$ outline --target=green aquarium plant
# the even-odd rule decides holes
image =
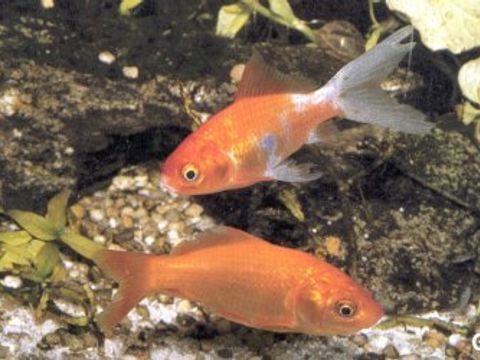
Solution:
[[[82,305],[85,311],[85,316],[79,317],[66,317],[64,320],[72,324],[82,326],[87,325],[93,317],[93,297],[90,289],[86,286],[78,288],[65,283],[67,274],[60,255],[60,251],[57,240],[61,241],[86,258],[90,258],[101,246],[82,236],[76,229],[68,226],[67,207],[71,191],[65,190],[55,196],[49,201],[46,215],[42,216],[33,212],[17,210],[6,211],[0,208],[1,214],[11,219],[19,225],[20,230],[0,232],[0,272],[7,274],[12,274],[41,285],[42,292],[38,301],[36,309],[37,318],[42,316],[52,295]]]
[[[241,0],[233,4],[222,6],[219,12],[216,27],[216,34],[224,37],[233,38],[248,22],[255,12],[278,24],[294,29],[300,32],[311,41],[315,43],[315,32],[308,26],[306,22],[296,17],[288,1],[286,0],[268,0],[269,7],[265,7],[257,0]]]

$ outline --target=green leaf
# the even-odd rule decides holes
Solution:
[[[283,18],[283,19],[289,23],[291,23],[295,21],[299,21],[299,20],[295,15],[290,5],[287,0],[269,0],[269,5],[272,12],[278,15]]]
[[[67,223],[67,211],[68,201],[71,194],[71,190],[65,189],[56,195],[49,201],[47,210],[46,219],[52,223],[56,228],[58,233],[63,232]]]
[[[120,14],[124,16],[130,14],[132,10],[133,10],[144,1],[142,0],[122,0],[120,5],[119,10]]]
[[[62,234],[60,238],[64,243],[70,247],[76,252],[89,259],[93,259],[96,254],[100,251],[106,250],[104,247],[79,234],[79,233],[69,230],[68,230],[63,234]]]
[[[34,237],[44,240],[48,241],[53,240],[59,236],[57,230],[53,224],[45,218],[41,216],[31,212],[16,210],[7,211],[7,215],[13,219],[16,222],[24,229],[30,233]]]
[[[232,38],[244,27],[249,20],[252,13],[251,9],[239,2],[234,4],[221,6],[218,16],[216,27],[216,34],[223,37]]]
[[[8,271],[12,270],[16,267],[21,266],[30,266],[31,264],[28,254],[25,250],[25,245],[21,246],[15,247],[6,246],[4,249],[4,255],[0,257],[0,271]]]
[[[13,246],[17,246],[22,245],[27,243],[32,239],[31,235],[27,232],[22,230],[23,231],[1,232],[0,235],[0,242]]]
[[[36,254],[34,261],[35,261],[34,265],[36,270],[33,274],[41,279],[45,279],[49,277],[53,272],[56,266],[59,265],[61,260],[56,246],[51,243],[44,243],[44,241],[42,246]]]

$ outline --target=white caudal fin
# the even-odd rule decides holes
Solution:
[[[427,116],[407,104],[401,104],[379,88],[380,82],[396,68],[399,63],[415,46],[414,42],[401,43],[404,39],[411,36],[413,29],[410,25],[397,31],[373,48],[345,66],[323,87],[315,92],[319,101],[327,99],[334,101],[343,113],[344,117],[355,121],[377,125],[393,129],[407,133],[422,134],[429,132],[433,125],[425,120]]]

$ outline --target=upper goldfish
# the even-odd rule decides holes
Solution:
[[[381,90],[378,85],[416,45],[412,42],[400,43],[412,33],[412,27],[403,27],[372,49],[345,66],[325,85],[318,89],[305,80],[297,80],[280,73],[266,65],[259,54],[255,53],[246,65],[236,94],[234,103],[212,117],[196,131],[187,137],[165,161],[162,172],[162,183],[172,191],[188,195],[205,194],[249,186],[257,182],[275,180],[294,182],[314,180],[321,175],[314,165],[307,163],[299,164],[287,158],[305,144],[319,142],[327,133],[332,134],[331,118],[339,117],[382,126],[409,133],[426,134],[433,125],[425,121],[424,114],[407,105],[400,104]]]
[[[107,332],[125,316],[143,297],[158,293],[185,298],[199,303],[229,320],[252,327],[280,332],[295,332],[316,335],[350,334],[376,323],[383,314],[381,306],[372,297],[370,293],[337,268],[307,253],[274,245],[239,230],[227,227],[217,227],[202,234],[192,241],[179,244],[169,256],[159,256],[102,249],[94,251],[93,259],[101,269],[121,284],[113,302],[97,319],[97,323],[103,331]]]

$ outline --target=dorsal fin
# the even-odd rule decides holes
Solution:
[[[235,96],[235,100],[246,97],[252,97],[270,94],[292,93],[305,94],[316,90],[317,86],[312,82],[303,78],[295,78],[282,73],[265,63],[262,57],[255,49],[252,56],[246,65]]]
[[[209,229],[199,234],[192,240],[188,241],[184,241],[172,249],[171,255],[180,255],[199,250],[211,247],[237,243],[240,242],[267,242],[235,228],[224,226],[218,226]]]

